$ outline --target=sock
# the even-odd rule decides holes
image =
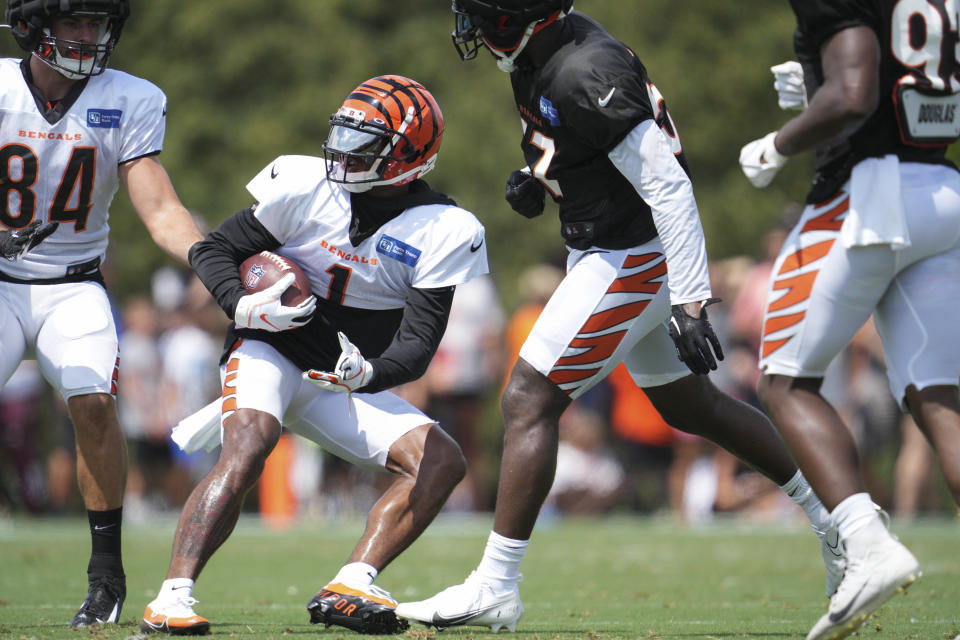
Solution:
[[[341,583],[350,586],[362,586],[364,587],[372,585],[378,574],[378,570],[368,563],[360,562],[353,562],[343,566],[331,582],[332,583]]]
[[[857,493],[846,498],[831,512],[831,516],[837,528],[841,540],[845,540],[864,529],[877,527],[885,532],[886,530],[874,504],[868,493]]]
[[[802,508],[810,520],[812,526],[819,538],[833,525],[830,514],[807,482],[801,471],[798,470],[794,476],[780,488],[791,498],[794,503]]]
[[[477,569],[477,573],[483,577],[501,583],[505,587],[511,587],[520,580],[519,568],[530,540],[517,540],[504,537],[491,530],[484,552],[483,557]]]
[[[124,573],[122,564],[121,547],[122,508],[102,511],[87,511],[91,538],[92,550],[87,572],[89,578],[99,577],[107,575],[124,577]]]
[[[162,584],[160,591],[155,600],[157,602],[167,602],[187,597],[192,597],[192,593],[195,583],[194,579],[184,578],[175,578],[165,580]]]

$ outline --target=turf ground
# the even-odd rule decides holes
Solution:
[[[523,568],[526,578],[520,589],[527,612],[514,636],[518,640],[610,640],[619,639],[802,638],[825,609],[823,570],[814,536],[799,524],[759,525],[727,520],[696,528],[681,527],[669,519],[616,519],[551,521],[539,525]],[[175,521],[125,526],[124,541],[128,593],[120,624],[93,630],[69,631],[68,623],[85,592],[88,539],[85,520],[0,520],[0,638],[20,640],[59,638],[129,639],[139,637],[139,618],[165,575]],[[339,568],[361,532],[362,522],[303,523],[283,533],[266,529],[255,519],[243,519],[230,539],[208,564],[195,590],[197,612],[211,620],[215,638],[360,638],[349,631],[308,625],[305,603]],[[859,637],[878,640],[952,640],[960,631],[960,522],[926,521],[894,528],[921,561],[925,576],[904,596],[897,596],[868,621]],[[442,518],[377,580],[400,600],[420,599],[463,579],[479,559],[491,519],[447,517]],[[419,640],[505,637],[472,626],[438,632],[416,625],[402,637]]]

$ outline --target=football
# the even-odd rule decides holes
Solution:
[[[255,293],[263,290],[275,283],[288,273],[293,273],[295,277],[294,283],[284,292],[281,298],[282,304],[286,306],[296,306],[312,295],[311,289],[307,276],[299,266],[289,259],[275,253],[264,251],[247,258],[240,266],[239,272],[242,283],[248,293]]]

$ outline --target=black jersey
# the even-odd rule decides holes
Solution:
[[[650,81],[645,68],[633,51],[606,32],[601,25],[584,15],[574,12],[564,18],[560,47],[542,68],[519,67],[510,76],[517,106],[524,124],[524,133],[521,145],[527,165],[545,184],[559,207],[563,234],[570,246],[581,250],[590,246],[618,249],[639,245],[657,235],[650,209],[633,186],[610,161],[607,154],[641,122],[652,118],[676,141],[676,136],[662,97]],[[678,161],[688,173],[685,157],[677,144],[675,150]]]
[[[798,23],[794,38],[796,54],[803,67],[808,97],[812,97],[824,81],[820,49],[830,37],[849,27],[866,26],[874,31],[880,44],[880,100],[877,111],[847,140],[817,150],[815,154],[816,177],[806,201],[813,203],[831,197],[848,178],[854,165],[866,158],[895,154],[903,161],[954,165],[944,157],[946,148],[960,133],[960,114],[955,96],[960,90],[960,68],[955,53],[958,43],[956,16],[949,16],[945,0],[790,0]]]

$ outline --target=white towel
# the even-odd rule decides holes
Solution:
[[[171,438],[185,453],[193,453],[202,448],[211,451],[221,444],[221,398],[217,399],[193,414],[181,420],[173,429],[171,433]]]
[[[841,230],[841,237],[846,248],[876,244],[889,244],[895,251],[910,246],[905,208],[901,196],[901,183],[898,158],[894,155],[888,155],[881,158],[869,158],[862,161],[853,168],[850,180],[850,208]]]

